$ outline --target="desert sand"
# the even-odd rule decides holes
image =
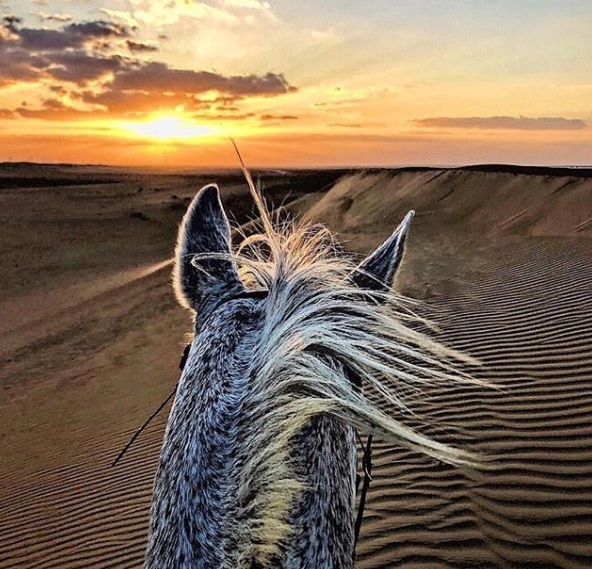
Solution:
[[[424,431],[489,456],[492,469],[481,472],[454,469],[388,444],[375,445],[375,470],[358,549],[359,568],[588,568],[592,566],[592,207],[592,170],[488,166],[456,169],[409,168],[396,170],[256,172],[272,202],[302,216],[328,224],[352,252],[366,252],[386,237],[410,208],[417,211],[398,285],[405,294],[422,300],[422,312],[438,323],[442,340],[479,358],[484,364],[472,371],[497,387],[457,387],[431,392],[411,405],[424,418]],[[218,182],[226,205],[238,226],[254,215],[243,180],[237,172],[162,172],[62,165],[3,164],[0,173],[0,568],[140,568],[144,554],[151,486],[168,410],[157,418],[114,469],[109,465],[133,432],[170,391],[178,378],[178,361],[191,325],[189,314],[177,305],[170,286],[171,257],[178,223],[189,200],[204,183]]]

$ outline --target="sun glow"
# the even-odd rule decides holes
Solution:
[[[166,115],[156,117],[144,122],[126,122],[122,125],[126,131],[130,131],[136,135],[158,141],[165,142],[171,142],[177,140],[186,140],[215,135],[219,133],[215,127],[198,124],[189,119],[180,116]]]

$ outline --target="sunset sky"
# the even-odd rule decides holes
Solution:
[[[586,0],[135,0],[0,0],[0,160],[196,167],[237,166],[229,136],[235,138],[249,166],[439,165],[500,162],[525,164],[592,165],[592,2]]]

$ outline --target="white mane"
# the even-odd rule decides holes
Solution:
[[[426,322],[413,313],[414,302],[394,293],[362,290],[350,278],[358,268],[352,258],[339,252],[330,231],[322,226],[301,223],[277,225],[272,222],[259,192],[251,185],[253,194],[262,214],[264,232],[243,239],[231,256],[246,288],[268,290],[260,339],[252,356],[250,380],[257,386],[257,402],[245,411],[250,413],[248,432],[241,433],[248,447],[245,454],[249,457],[238,473],[239,503],[248,504],[247,527],[240,530],[254,549],[248,554],[260,559],[270,559],[289,535],[288,515],[303,484],[295,477],[290,464],[291,440],[313,416],[324,414],[331,415],[364,433],[411,448],[450,464],[467,465],[475,463],[476,458],[467,452],[436,441],[405,425],[396,417],[407,411],[405,396],[424,393],[436,383],[474,382],[470,377],[454,369],[448,361],[475,362],[418,331],[418,324],[426,329]],[[195,256],[194,265],[199,268],[199,261],[210,254]],[[352,382],[354,377],[361,389]]]

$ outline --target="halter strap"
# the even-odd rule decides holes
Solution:
[[[143,431],[158,414],[175,394],[177,389],[178,381],[172,390],[166,398],[152,414],[148,418],[135,432],[112,463],[111,466],[115,466]],[[187,345],[183,353],[182,360],[181,359],[183,366],[188,356],[190,345]]]

